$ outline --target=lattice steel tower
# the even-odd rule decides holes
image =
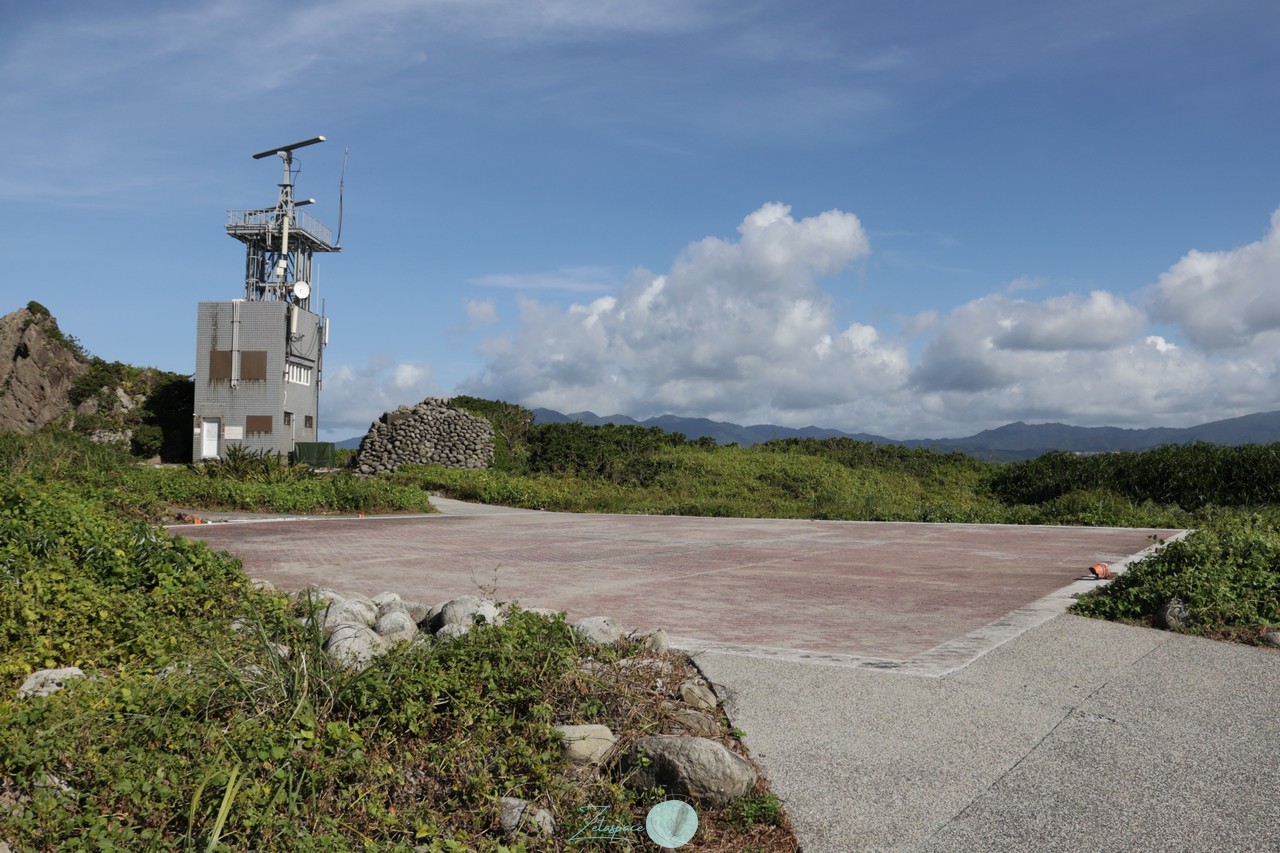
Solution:
[[[341,249],[332,243],[330,229],[299,208],[314,203],[314,199],[295,200],[293,192],[293,150],[325,141],[322,136],[252,155],[255,160],[277,155],[283,160],[283,174],[276,206],[271,208],[229,211],[226,232],[246,245],[245,299],[249,301],[287,300],[304,310],[310,310],[310,297],[313,280],[313,255],[317,252],[337,252]]]

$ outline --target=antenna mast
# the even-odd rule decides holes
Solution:
[[[337,252],[341,249],[332,241],[330,229],[299,208],[314,203],[314,199],[294,200],[294,150],[325,141],[324,135],[253,154],[253,160],[278,155],[282,161],[282,176],[276,205],[271,208],[228,211],[227,234],[246,244],[245,300],[252,302],[283,300],[309,312],[313,280],[312,259],[315,252]]]

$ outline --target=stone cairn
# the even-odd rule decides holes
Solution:
[[[364,475],[372,475],[410,464],[430,464],[448,467],[473,469],[489,467],[493,457],[493,428],[486,419],[474,416],[451,406],[446,399],[428,398],[413,407],[402,406],[394,411],[385,412],[378,421],[372,423],[357,452],[354,465],[357,472]]]

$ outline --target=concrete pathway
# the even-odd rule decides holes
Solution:
[[[1280,850],[1280,799],[1278,792],[1280,654],[1062,615],[1073,593],[1093,583],[1076,580],[1093,561],[1120,564],[1167,531],[574,515],[481,507],[437,499],[441,515],[379,519],[287,519],[258,524],[203,525],[180,530],[241,555],[248,572],[289,588],[315,583],[369,595],[388,589],[431,602],[495,586],[498,597],[566,609],[571,616],[612,614],[633,628],[666,627],[705,671],[793,819],[805,851]]]

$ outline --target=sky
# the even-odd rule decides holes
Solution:
[[[341,253],[318,256],[314,287],[332,324],[321,399],[321,438],[358,437],[382,411],[429,397],[469,394],[559,410],[817,426],[903,438],[962,436],[1013,421],[1142,427],[1187,425],[1280,408],[1280,8],[1273,0],[923,0],[895,3],[834,0],[190,0],[0,2],[0,314],[38,300],[97,357],[192,373],[197,302],[242,296],[243,246],[225,234],[226,210],[273,205],[281,167],[252,153],[323,134],[329,141],[297,151],[296,195],[318,200],[308,211],[335,228],[345,160]]]

